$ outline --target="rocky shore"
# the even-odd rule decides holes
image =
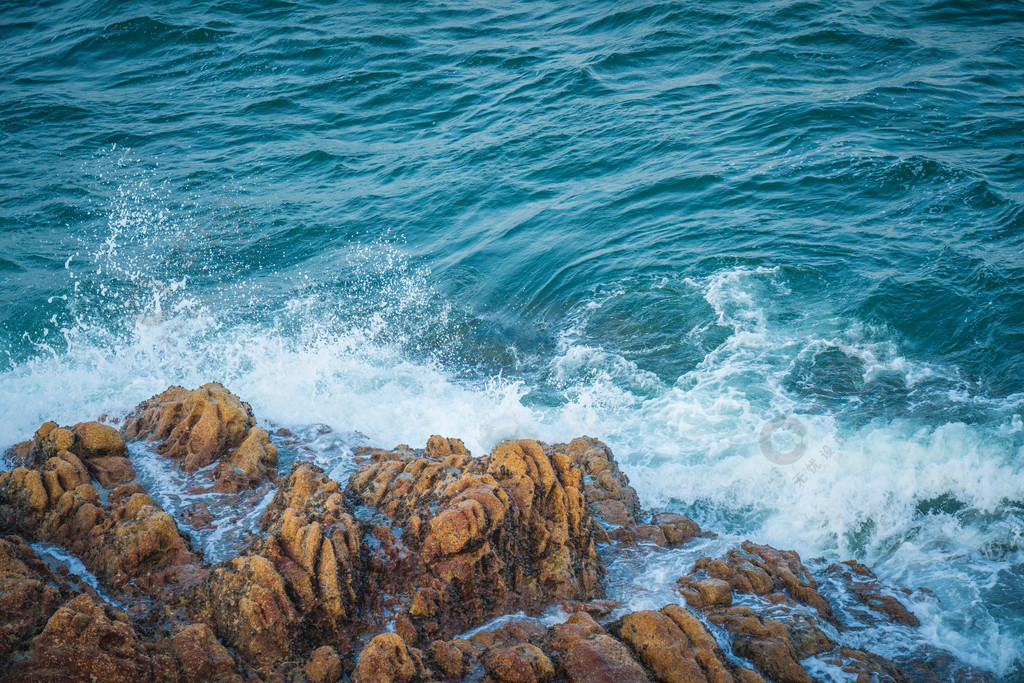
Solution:
[[[606,566],[617,554],[683,546],[710,534],[682,515],[646,513],[607,446],[589,437],[552,445],[529,440],[500,443],[490,454],[474,458],[458,439],[432,436],[423,448],[363,449],[348,481],[334,481],[317,465],[299,458],[284,477],[279,472],[277,436],[258,426],[250,407],[219,384],[207,384],[192,391],[176,386],[144,402],[118,428],[97,421],[62,427],[50,421],[6,454],[14,469],[0,474],[0,681],[485,681],[489,682],[604,681],[726,682],[843,680],[868,681],[990,681],[990,674],[970,668],[942,649],[920,647],[893,659],[841,642],[846,632],[886,634],[887,627],[918,628],[914,613],[864,566],[852,561],[816,567],[815,576],[841,587],[855,602],[840,609],[829,600],[797,553],[746,542],[718,557],[701,557],[678,583],[678,600],[656,609],[628,612],[606,597]],[[238,496],[238,506],[254,505],[241,494],[259,488],[276,488],[244,550],[223,562],[209,563],[176,518],[163,509],[140,482],[127,443],[146,442],[158,454],[204,482],[196,491]],[[55,547],[85,566],[78,574],[46,554]],[[495,617],[526,614],[481,631]],[[561,609],[553,624],[529,617],[553,612]]]

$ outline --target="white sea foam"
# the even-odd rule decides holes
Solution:
[[[949,649],[969,663],[1004,673],[1023,653],[1024,614],[1007,610],[993,616],[999,575],[1005,584],[1011,567],[1020,567],[1024,469],[1021,465],[1020,402],[1017,396],[987,405],[990,417],[982,422],[928,422],[896,415],[857,424],[828,411],[806,412],[785,383],[801,358],[831,348],[860,361],[859,379],[867,384],[882,373],[898,373],[909,388],[926,378],[956,373],[901,358],[896,344],[854,323],[838,326],[819,311],[806,316],[811,325],[773,323],[771,310],[786,293],[774,283],[778,270],[737,268],[691,283],[713,308],[719,322],[733,333],[690,372],[652,398],[635,395],[620,384],[604,389],[595,381],[568,393],[587,397],[560,410],[560,416],[587,415],[578,426],[609,441],[647,506],[683,510],[714,527],[779,547],[796,549],[806,558],[823,554],[832,559],[858,558],[894,583],[931,588],[942,602],[913,605],[925,623],[921,631],[933,644]],[[792,465],[777,465],[765,457],[759,445],[759,432],[769,419],[793,414],[806,428],[806,455]],[[663,577],[650,575],[659,562],[651,559],[643,584],[669,586],[680,566],[672,566]],[[569,357],[577,353],[571,346],[562,352]]]
[[[69,572],[79,577],[95,590],[99,596],[112,605],[117,605],[120,603],[112,599],[106,594],[99,582],[93,574],[87,570],[83,563],[75,556],[69,553],[61,547],[46,543],[35,543],[30,546],[53,569],[62,564],[67,567]]]

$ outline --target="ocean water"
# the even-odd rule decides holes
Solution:
[[[41,422],[115,418],[168,385],[219,381],[250,402],[259,420],[310,436],[310,455],[341,476],[355,444],[422,446],[431,433],[462,437],[476,455],[514,436],[563,441],[585,433],[609,442],[647,507],[682,512],[723,535],[717,546],[630,559],[616,579],[656,587],[637,601],[662,599],[700,551],[717,552],[742,537],[800,551],[804,558],[859,559],[893,584],[928,588],[936,597],[912,601],[924,639],[1006,679],[1024,679],[1024,72],[1024,3],[1015,1],[765,2],[525,2],[321,3],[281,0],[206,3],[75,0],[0,2],[0,449],[28,437]],[[181,495],[158,463],[140,470],[172,511]]]

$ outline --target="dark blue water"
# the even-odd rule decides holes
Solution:
[[[862,559],[891,581],[934,589],[943,604],[916,604],[929,639],[1007,677],[1021,674],[1024,580],[1024,2],[675,3],[403,3],[219,2],[200,12],[182,2],[126,3],[82,1],[0,4],[0,447],[25,438],[46,418],[68,423],[123,412],[170,384],[222,381],[253,404],[259,418],[296,427],[321,422],[381,445],[420,444],[433,432],[463,437],[476,454],[513,435],[563,440],[586,432],[612,443],[647,505],[687,512],[709,527],[813,554]],[[766,458],[758,440],[766,422],[791,416],[806,429],[803,457],[786,466]]]

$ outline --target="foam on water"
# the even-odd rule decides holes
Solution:
[[[420,323],[445,327],[448,308],[397,247],[381,240],[335,254],[318,269],[319,285],[310,285],[301,270],[283,277],[292,284],[292,295],[268,301],[251,292],[252,283],[241,277],[198,295],[185,279],[159,278],[158,256],[181,242],[194,226],[170,219],[165,212],[148,210],[138,196],[152,199],[150,191],[136,184],[111,216],[102,248],[74,253],[68,263],[69,293],[54,302],[53,326],[45,328],[34,342],[39,352],[0,374],[0,394],[6,397],[0,443],[9,444],[27,437],[46,418],[69,424],[107,414],[116,417],[170,384],[195,385],[217,379],[250,402],[258,416],[291,428],[322,422],[340,430],[360,431],[377,444],[422,444],[433,433],[458,434],[476,454],[505,438],[539,429],[536,414],[521,404],[522,383],[497,376],[466,385],[427,353],[415,358],[405,351],[416,344]],[[355,284],[331,295],[317,289],[332,272],[345,273]],[[89,277],[105,280],[116,273],[117,286],[97,286]]]
[[[106,594],[101,585],[94,575],[88,571],[82,562],[75,556],[69,553],[61,547],[46,543],[34,543],[30,546],[54,571],[60,565],[65,565],[70,573],[78,577],[94,589],[98,595],[112,605],[119,605],[120,603],[112,599]]]
[[[456,636],[458,638],[470,639],[476,634],[501,628],[511,622],[524,620],[531,621],[544,627],[548,627],[565,622],[570,615],[558,605],[552,605],[542,614],[538,616],[531,616],[522,611],[496,617],[475,628]]]
[[[786,309],[787,288],[775,268],[733,268],[693,283],[716,313],[718,323],[733,332],[692,370],[653,396],[635,395],[620,384],[594,398],[587,395],[608,378],[573,390],[584,398],[561,409],[563,415],[588,415],[578,426],[609,441],[647,506],[685,512],[709,528],[799,551],[803,557],[857,558],[895,584],[930,588],[940,601],[914,603],[930,642],[955,652],[967,662],[1004,673],[1021,664],[1024,613],[1004,608],[1020,571],[1024,514],[1024,476],[1019,395],[995,402],[959,383],[955,372],[900,357],[897,343],[853,321],[837,321],[822,311],[803,312],[799,318]],[[856,392],[827,394],[832,409],[822,409],[821,395],[803,394],[793,378],[814,355],[836,351],[857,361],[848,367],[857,377]],[[780,416],[795,416],[806,428],[804,456],[791,465],[778,465],[764,455],[759,438],[763,425]],[[892,394],[908,394],[906,416],[875,417],[871,410],[872,394],[890,390],[872,385],[895,377]],[[648,585],[670,586],[692,560],[686,552],[675,566],[661,572],[653,559],[646,571],[632,570]],[[944,420],[940,412],[967,403],[975,410],[974,420]],[[554,365],[580,353],[571,340]],[[634,605],[648,607],[669,596],[665,594]]]

